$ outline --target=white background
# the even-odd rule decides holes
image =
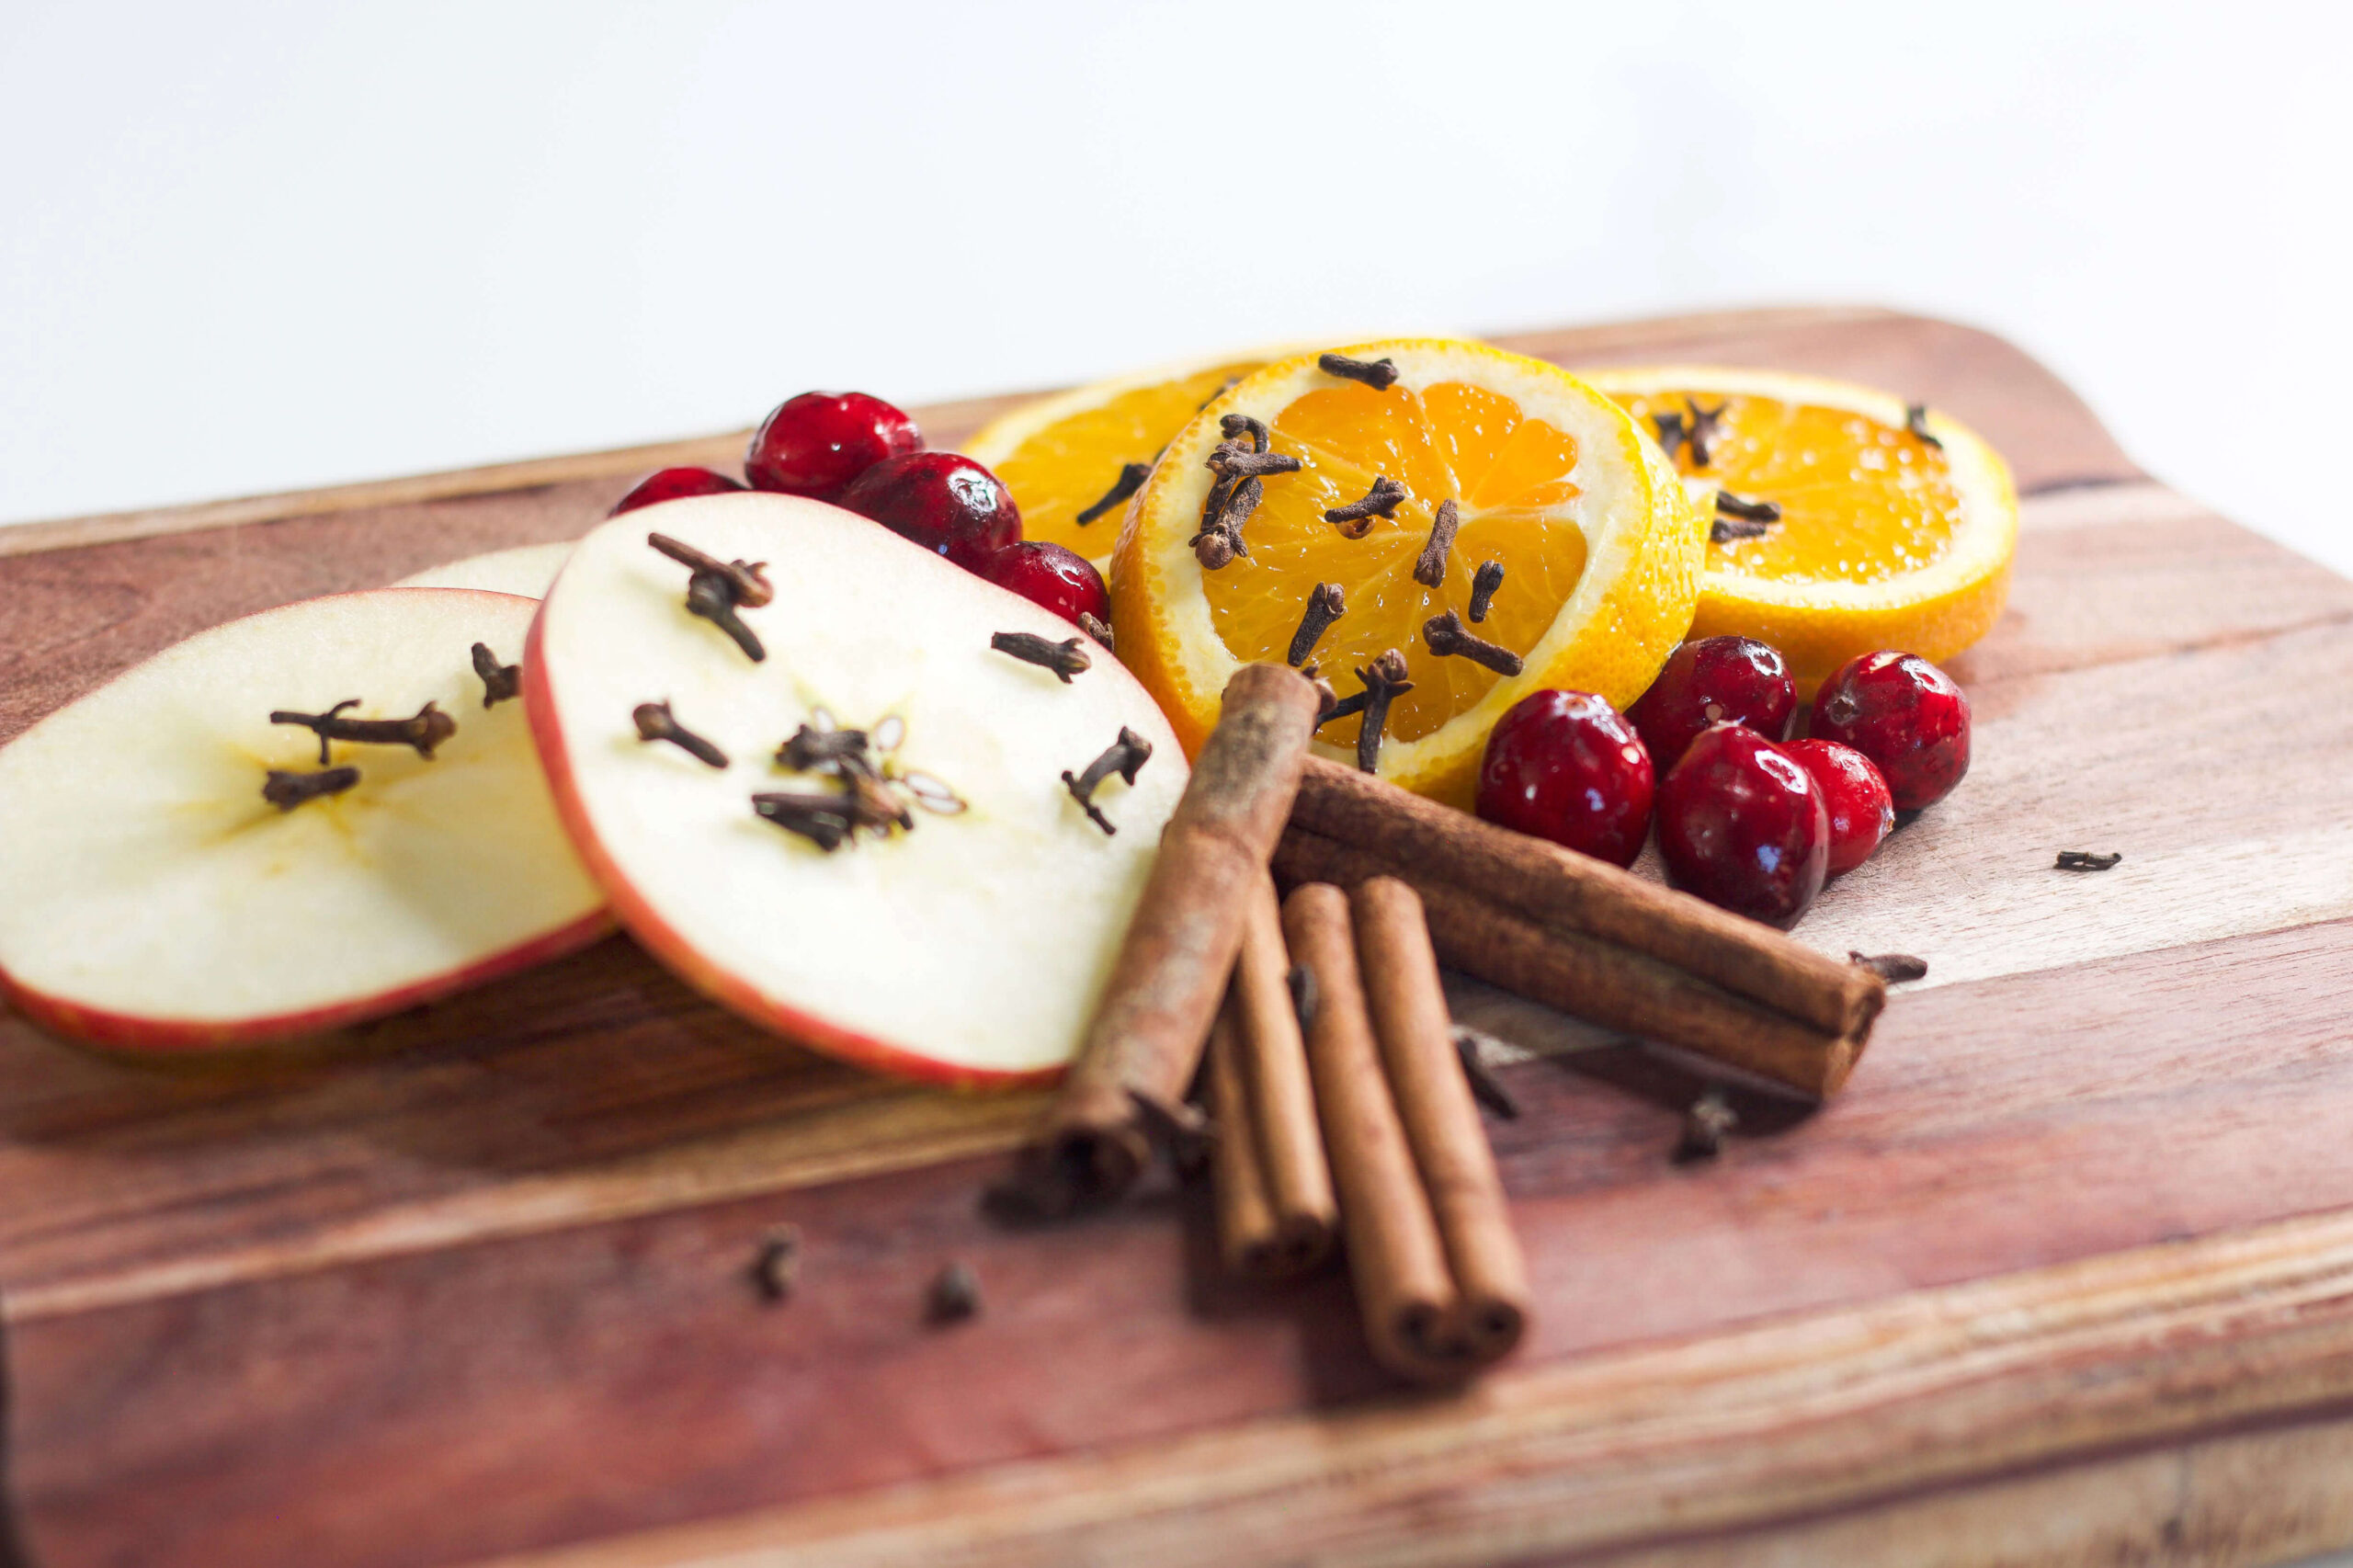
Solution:
[[[1869,301],[1947,314],[2006,333],[2072,381],[2147,468],[2256,527],[2353,572],[2344,469],[2347,157],[2347,7],[2006,5],[1217,6],[564,4],[9,4],[0,7],[0,522],[220,496],[702,433],[744,425],[797,389],[855,386],[904,402],[1067,381],[1206,348],[1389,329],[1496,330],[1755,302]]]

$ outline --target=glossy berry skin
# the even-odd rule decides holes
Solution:
[[[768,415],[755,434],[745,454],[745,474],[753,488],[833,501],[866,470],[887,458],[922,450],[924,441],[914,421],[897,407],[868,394],[810,392],[786,401]]]
[[[1810,734],[1849,746],[1870,758],[1883,775],[1897,811],[1918,811],[1944,798],[1966,774],[1970,760],[1971,715],[1966,695],[1949,676],[1922,657],[1891,650],[1859,655],[1824,682],[1814,699]]]
[[[1108,590],[1098,571],[1085,558],[1061,545],[1042,540],[1017,542],[993,555],[980,574],[989,581],[1036,603],[1076,624],[1082,612],[1108,623],[1110,615]]]
[[[741,491],[746,487],[733,480],[709,468],[684,466],[660,469],[641,480],[617,501],[607,516],[611,517],[674,499]]]
[[[1009,493],[987,468],[956,453],[915,452],[884,459],[859,476],[839,498],[839,506],[869,517],[975,574],[983,574],[994,556],[1020,540],[1020,515]]]
[[[1772,742],[1782,739],[1796,706],[1795,687],[1783,655],[1768,643],[1727,634],[1684,642],[1672,653],[1655,680],[1628,711],[1658,768],[1671,770],[1691,741],[1712,722],[1743,723]]]
[[[1730,910],[1786,929],[1802,915],[1825,883],[1830,830],[1822,793],[1805,768],[1789,753],[1743,726],[1724,722],[1711,727],[1693,741],[1660,788],[1657,816],[1659,846],[1674,884]]]
[[[1833,741],[1807,739],[1783,743],[1783,749],[1797,758],[1823,795],[1829,828],[1827,875],[1833,879],[1864,863],[1894,825],[1894,811],[1889,788],[1875,766],[1860,753]]]
[[[1655,789],[1652,759],[1631,724],[1600,696],[1548,688],[1532,693],[1511,707],[1491,733],[1484,751],[1476,790],[1476,813],[1490,821],[1620,866],[1630,866],[1640,853],[1650,826]]]

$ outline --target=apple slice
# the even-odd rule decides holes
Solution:
[[[1075,634],[1063,619],[850,513],[799,497],[747,493],[678,500],[606,523],[581,542],[535,621],[525,665],[526,703],[561,813],[622,924],[665,964],[724,1006],[797,1041],[875,1068],[928,1080],[983,1085],[1051,1077],[1075,1051],[1188,773],[1181,750],[1151,699],[1114,658],[1082,637],[1092,666],[1069,679],[992,648],[995,633],[1026,633],[1056,644]],[[780,763],[780,744],[827,722],[866,733],[878,788],[912,826],[860,832],[831,851],[755,813],[757,791],[837,800],[842,780]],[[757,663],[722,628],[685,608],[689,570],[647,542],[658,531],[723,562],[767,562],[774,601],[737,611],[766,655]],[[1111,747],[1126,729],[1153,748],[1131,784],[1114,774],[1093,801],[1115,833],[1100,828],[1063,783]],[[667,702],[674,721],[715,747],[728,766],[715,768],[676,744],[642,741],[633,715],[641,704]]]
[[[469,588],[535,598],[541,598],[574,547],[570,540],[506,549],[445,562],[400,580],[393,586],[415,587]]]
[[[587,944],[610,928],[600,897],[558,824],[518,700],[484,708],[485,685],[470,655],[478,642],[509,663],[521,653],[535,605],[523,597],[464,590],[383,589],[309,600],[229,622],[173,647],[46,719],[0,751],[0,991],[52,1030],[112,1046],[167,1050],[247,1044],[328,1028],[407,1007]],[[424,756],[405,744],[324,743],[312,729],[270,722],[274,709],[318,714],[356,697],[340,720],[410,720],[429,702],[455,726]],[[359,777],[339,792],[313,794],[322,744]],[[273,769],[283,773],[280,808],[263,794]]]

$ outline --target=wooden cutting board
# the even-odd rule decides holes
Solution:
[[[1830,892],[1798,934],[1824,948],[1923,954],[1930,980],[1900,989],[1846,1096],[1818,1115],[1749,1098],[1742,1135],[1711,1165],[1669,1164],[1688,1070],[1625,1043],[1506,1067],[1525,1114],[1494,1131],[1540,1303],[1529,1343],[1506,1369],[1454,1396],[1403,1392],[1370,1365],[1343,1279],[1245,1289],[1218,1276],[1203,1196],[1176,1189],[1060,1228],[1005,1229],[975,1199],[1037,1102],[924,1092],[862,1076],[736,1025],[616,939],[540,972],[310,1049],[166,1065],[84,1053],[0,1016],[0,1264],[10,1524],[37,1563],[299,1565],[1195,1562],[1737,1564],[2268,1562],[2353,1540],[2353,585],[2149,481],[2047,372],[1984,333],[1880,312],[1815,309],[1652,322],[1504,340],[1571,365],[1674,358],[1825,371],[1896,388],[1972,423],[2016,465],[2026,521],[2009,613],[1959,666],[1977,711],[1977,764],[1963,788]],[[732,460],[738,435],[665,448],[0,532],[0,739],[142,655],[227,617],[487,549],[584,532],[633,473],[665,460]],[[1542,1052],[1593,1043],[1575,1025],[1464,985],[1460,1012]],[[749,1274],[763,1233],[790,1221],[805,1237],[797,1294],[767,1305]],[[925,1284],[951,1257],[978,1269],[983,1312],[949,1328],[923,1323]],[[925,427],[950,446],[997,403],[925,410]],[[2054,872],[2061,848],[2122,851],[2111,873]]]

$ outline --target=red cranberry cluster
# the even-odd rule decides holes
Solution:
[[[615,504],[609,516],[686,496],[756,489],[832,503],[870,518],[963,568],[1078,623],[1082,613],[1108,623],[1109,598],[1100,575],[1088,561],[1059,544],[1022,540],[1019,512],[1008,491],[985,467],[958,454],[926,450],[915,423],[902,409],[867,394],[809,392],[787,400],[770,413],[754,434],[744,464],[747,485],[707,467],[667,467],[642,479]]]
[[[1785,928],[1796,923],[1829,879],[1860,866],[1894,825],[1897,811],[1916,812],[1949,794],[1969,767],[1970,716],[1966,696],[1946,674],[1917,655],[1884,650],[1850,660],[1819,687],[1805,740],[1785,740],[1797,710],[1794,686],[1780,652],[1754,639],[1722,635],[1682,643],[1648,690],[1622,716],[1597,696],[1556,690],[1536,692],[1511,708],[1489,737],[1479,778],[1476,807],[1482,817],[1620,865],[1632,864],[1655,818],[1659,846],[1671,881],[1713,903]]]

